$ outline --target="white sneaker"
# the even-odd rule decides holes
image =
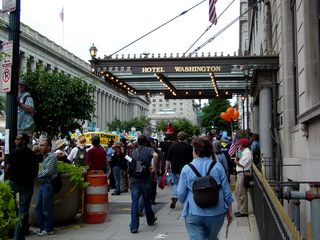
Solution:
[[[32,232],[35,234],[37,234],[41,232],[42,230],[39,228],[35,228],[37,229],[33,229]]]
[[[54,234],[54,231],[53,230],[48,232],[45,230],[43,230],[37,233],[38,236],[46,236]]]

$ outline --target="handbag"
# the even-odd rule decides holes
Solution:
[[[52,185],[54,194],[55,194],[59,193],[62,187],[62,182],[60,174],[57,174],[52,180],[51,178],[50,184]]]
[[[250,181],[251,182],[253,182],[253,175],[251,171],[245,171],[243,172],[244,178],[244,183],[243,183],[245,188],[247,188],[251,187]]]
[[[165,186],[166,182],[166,174],[162,175],[164,176],[161,176],[158,186],[159,186],[159,188],[163,190]]]

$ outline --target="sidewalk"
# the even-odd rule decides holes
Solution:
[[[183,220],[180,220],[181,206],[178,202],[176,209],[170,209],[171,198],[170,195],[171,187],[166,186],[164,190],[158,189],[158,195],[156,201],[157,204],[153,206],[158,219],[156,224],[152,226],[147,225],[145,217],[141,217],[139,231],[137,234],[131,234],[129,229],[130,217],[130,193],[124,193],[119,196],[113,196],[109,193],[110,216],[107,222],[100,224],[87,224],[81,223],[79,219],[75,219],[75,223],[71,225],[59,227],[55,227],[55,234],[50,236],[40,237],[32,234],[26,238],[29,239],[52,239],[85,240],[147,240],[154,239],[177,240],[184,240],[188,238]],[[250,213],[249,217],[239,218],[235,218],[229,229],[229,234],[228,239],[247,240],[251,239],[255,240],[259,239],[254,215]],[[226,221],[221,230],[219,239],[225,239],[226,225]],[[234,203],[233,207],[234,211],[236,208]]]

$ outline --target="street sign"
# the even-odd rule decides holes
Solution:
[[[2,92],[7,93],[11,91],[11,65],[3,65],[2,68]]]
[[[3,13],[7,12],[11,12],[16,10],[16,0],[3,0],[2,3],[2,11]]]
[[[1,76],[2,84],[2,92],[7,93],[11,91],[11,86],[12,66],[12,59],[13,45],[13,41],[7,41],[2,44],[3,49],[2,70]]]
[[[11,66],[12,62],[13,48],[13,41],[7,41],[2,44],[2,48],[3,48],[2,50],[3,54],[2,65],[10,64]]]

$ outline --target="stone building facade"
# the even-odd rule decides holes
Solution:
[[[149,101],[144,97],[131,94],[125,95],[115,89],[102,78],[97,77],[96,75],[92,74],[89,62],[84,61],[39,33],[21,22],[20,47],[20,71],[25,71],[28,63],[33,70],[40,64],[46,67],[50,71],[57,71],[72,76],[82,77],[85,81],[97,84],[95,94],[96,104],[95,117],[93,122],[97,129],[104,130],[107,123],[115,119],[123,121],[138,117],[145,116],[148,114],[148,109]],[[8,31],[7,27],[2,27],[0,30],[0,42],[8,41]],[[8,14],[0,13],[0,23],[4,26],[8,26]]]
[[[275,74],[266,72],[260,75],[256,81],[256,85],[251,94],[253,98],[252,110],[254,118],[259,118],[252,121],[260,133],[266,134],[269,138],[261,139],[262,145],[267,147],[261,151],[273,154],[265,157],[267,161],[270,156],[269,165],[276,165],[278,169],[272,168],[267,176],[271,179],[286,181],[296,181],[305,183],[299,184],[301,193],[309,190],[310,185],[305,182],[311,182],[320,181],[320,153],[319,149],[320,143],[320,34],[320,0],[267,0],[259,3],[248,15],[248,53],[252,55],[267,55],[276,52],[279,56],[279,71]],[[306,200],[301,200],[300,213],[301,233],[305,238],[308,234],[308,230],[312,221],[311,217],[310,202]],[[248,1],[249,7],[259,1]],[[269,127],[265,124],[261,127],[262,122],[270,123]],[[290,214],[290,202],[287,207]]]

